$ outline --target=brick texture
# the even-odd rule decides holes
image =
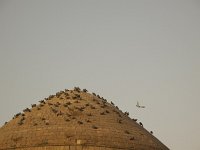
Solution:
[[[128,114],[123,112],[113,104],[108,103],[107,100],[95,94],[89,94],[86,90],[82,91],[78,88],[73,89],[75,90],[69,90],[61,91],[42,100],[36,105],[32,105],[32,108],[25,109],[23,113],[16,114],[11,121],[0,128],[0,150],[7,150],[11,149],[24,150],[168,150],[168,148],[139,124],[128,116]]]

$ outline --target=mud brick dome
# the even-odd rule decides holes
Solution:
[[[77,86],[72,90],[67,90],[61,91],[42,100],[41,100],[39,104],[32,104],[32,108],[25,108],[22,113],[16,114],[13,119],[0,128],[0,150],[8,150],[12,149],[23,150],[168,150],[168,148],[133,119],[129,117],[127,112],[123,113],[119,108],[112,103],[108,103],[106,99],[95,94],[89,94],[86,89],[81,90]]]

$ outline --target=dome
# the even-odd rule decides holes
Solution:
[[[111,102],[111,104],[107,102],[107,100],[94,93],[89,94],[86,89],[80,90],[77,86],[72,90],[66,90],[56,93],[56,95],[51,95],[43,100],[41,100],[39,104],[31,104],[32,108],[25,108],[22,113],[16,114],[13,119],[0,128],[0,150],[16,149],[19,150],[82,150],[121,150],[119,149],[128,150],[170,150],[150,133],[141,124],[137,124],[136,120],[129,117],[127,112],[123,112]]]

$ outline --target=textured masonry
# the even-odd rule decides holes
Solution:
[[[24,150],[167,150],[169,149],[144,128],[137,123],[136,120],[129,118],[128,114],[123,112],[113,104],[108,103],[106,99],[95,94],[89,94],[86,89],[82,91],[77,87],[73,90],[67,90],[61,91],[44,99],[37,105],[33,104],[31,109],[24,109],[24,112],[15,115],[12,120],[0,128],[0,150],[7,150],[11,149]]]

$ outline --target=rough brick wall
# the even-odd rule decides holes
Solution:
[[[125,149],[129,150],[134,149],[143,150],[168,150],[168,148],[164,145],[145,129],[129,117],[127,113],[124,113],[113,104],[109,104],[105,99],[98,96],[93,95],[77,90],[70,90],[62,91],[42,101],[31,109],[25,109],[24,113],[15,115],[15,117],[0,129],[0,150],[9,149],[34,150],[46,149],[47,150],[53,149],[66,150],[89,150],[93,149],[102,150],[110,150]]]

